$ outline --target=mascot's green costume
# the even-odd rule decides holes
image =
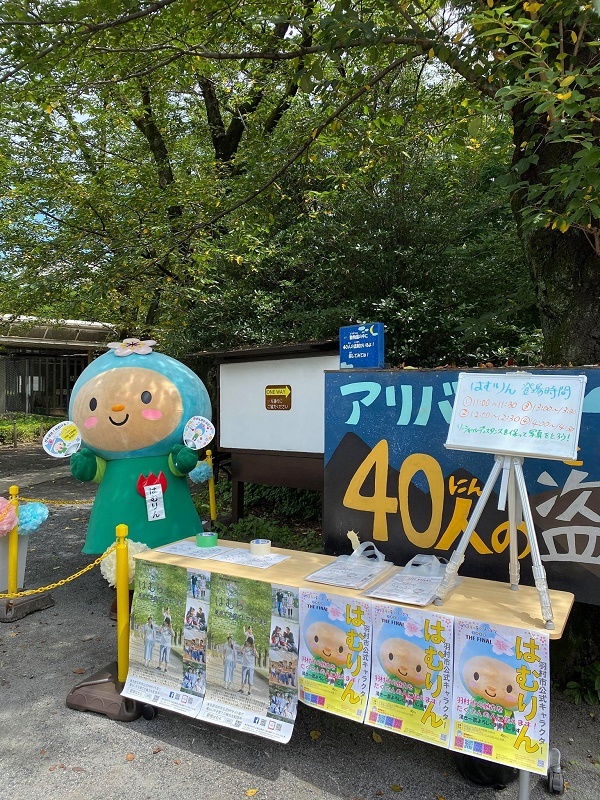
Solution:
[[[114,541],[116,525],[127,524],[130,539],[153,548],[194,535],[203,529],[192,501],[186,476],[197,465],[197,452],[182,444],[182,434],[187,421],[196,415],[210,419],[211,409],[208,394],[201,380],[182,363],[166,355],[152,351],[154,341],[127,340],[109,345],[112,349],[95,360],[85,369],[75,384],[70,401],[69,414],[81,433],[83,448],[71,457],[72,475],[81,481],[93,481],[99,484],[90,519],[83,552],[89,554],[103,553]],[[153,502],[146,498],[148,486],[161,487],[151,490]]]

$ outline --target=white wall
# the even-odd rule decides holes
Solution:
[[[224,364],[220,365],[220,448],[225,449],[249,449],[313,453],[324,453],[324,370],[339,370],[339,355],[330,355],[254,361]],[[292,405],[290,410],[267,410],[265,406],[265,388],[270,385],[290,385],[292,390]]]

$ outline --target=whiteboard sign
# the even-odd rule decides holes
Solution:
[[[544,375],[513,372],[504,374],[460,373],[447,440],[445,446],[451,449],[564,460],[576,459],[585,386],[587,379],[585,375]]]
[[[322,454],[324,450],[324,397],[325,371],[339,369],[339,356],[335,355],[265,359],[221,364],[219,375],[220,389],[220,434],[219,447],[224,450],[244,449],[265,451]]]

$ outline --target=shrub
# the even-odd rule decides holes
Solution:
[[[250,542],[252,539],[259,538],[269,539],[273,546],[296,550],[301,550],[311,552],[323,552],[322,540],[318,532],[310,528],[305,528],[280,524],[276,521],[250,515],[228,526],[216,522],[212,528],[224,538],[234,541]]]
[[[40,441],[41,436],[60,421],[60,418],[48,416],[19,413],[8,413],[0,415],[0,445],[10,445],[14,443],[15,429],[17,443],[36,443]]]

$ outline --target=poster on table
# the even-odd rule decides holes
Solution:
[[[141,702],[281,742],[287,742],[293,731],[298,699],[297,678],[299,624],[299,605],[297,589],[246,579],[235,579],[200,568],[192,569],[143,561],[136,561],[135,590],[131,613],[129,670],[123,694]]]
[[[300,622],[299,675],[300,699],[306,704],[355,721],[364,722],[369,689],[372,627],[370,601],[362,598],[349,598],[317,590],[302,590],[300,592]]]
[[[285,617],[279,617],[273,610],[277,611],[276,591],[282,587],[273,587],[268,583],[212,573],[210,580],[209,616],[207,644],[205,649],[206,671],[204,702],[197,715],[199,719],[258,735],[284,743],[290,740],[296,715],[297,703],[296,671],[297,661],[296,643],[298,634],[297,592],[287,587],[285,591]],[[275,648],[271,642],[275,627],[284,630]]]
[[[361,541],[373,541],[388,559],[401,566],[419,552],[449,558],[463,532],[494,464],[493,454],[444,448],[455,402],[459,376],[458,370],[394,370],[368,371],[356,369],[325,373],[325,453],[323,534],[326,552],[337,555],[349,552],[348,530],[357,531]],[[574,592],[577,601],[600,605],[600,369],[583,368],[551,371],[572,381],[582,373],[586,378],[577,455],[564,461],[525,457],[523,469],[540,552],[550,589]],[[564,432],[545,425],[555,416],[576,416],[566,397],[544,380],[549,370],[533,369],[528,394],[518,408],[504,369],[492,382],[483,384],[491,407],[468,406],[461,410],[476,413],[514,417],[510,424],[544,437],[543,442],[559,445]],[[499,481],[485,506],[466,551],[461,575],[508,582],[508,514],[498,508]],[[530,552],[523,526],[519,526],[518,545],[522,583],[534,585]],[[475,423],[488,422],[489,418],[472,418]]]
[[[452,732],[450,749],[528,771],[546,775],[548,763],[549,724],[549,638],[547,633],[484,623],[471,620],[456,618],[454,622],[455,630],[455,657],[452,705]]]
[[[187,571],[181,567],[154,563],[137,559],[135,573],[135,591],[131,611],[129,651],[129,670],[123,693],[127,697],[188,716],[195,717],[202,704],[202,679],[200,663],[189,657],[189,630],[186,626],[189,581]]]
[[[384,603],[373,603],[373,648],[370,692],[366,722],[371,725],[444,747],[449,745],[451,718],[453,637],[453,617],[439,613]]]

